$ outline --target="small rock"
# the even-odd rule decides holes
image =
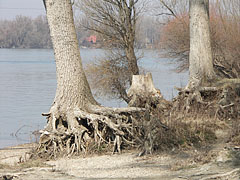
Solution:
[[[216,162],[226,162],[230,160],[231,160],[229,154],[229,152],[225,150],[221,151],[218,153],[217,159],[216,157]]]

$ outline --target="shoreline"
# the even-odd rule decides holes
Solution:
[[[26,152],[30,151],[36,144],[34,143],[24,143],[26,144],[22,144],[15,146],[9,146],[4,148],[0,148],[0,165],[8,165],[13,166],[19,163],[20,158],[24,156]]]
[[[0,146],[0,150],[5,150],[6,149],[13,148],[27,144],[34,144],[30,142],[23,143],[25,142],[21,142],[19,143],[15,144],[17,143],[11,143],[10,145],[10,143],[6,145],[2,146]]]
[[[229,164],[230,159],[229,159],[227,150],[223,148],[217,147],[212,151],[216,153],[216,158],[206,163],[193,163],[192,161],[195,155],[190,153],[196,153],[195,151],[178,153],[173,154],[165,153],[137,157],[135,151],[129,152],[125,152],[121,154],[108,154],[72,157],[65,157],[54,160],[44,161],[41,159],[31,161],[23,163],[17,163],[20,157],[26,152],[36,145],[36,143],[29,143],[16,146],[12,146],[0,150],[0,180],[5,180],[5,177],[10,177],[7,179],[20,180],[44,180],[48,179],[55,180],[60,180],[99,179],[143,179],[179,180],[183,179],[202,180],[218,179],[225,180],[229,179],[234,180],[239,180],[240,174],[240,167],[235,167]]]
[[[16,145],[3,147],[4,148],[0,148],[0,150],[8,150],[23,149],[27,149],[37,144],[38,143],[34,143],[28,142],[30,143],[21,143]]]
[[[28,137],[30,138],[24,137],[26,139],[22,139],[14,136],[8,135],[10,136],[4,136],[4,137],[0,139],[0,150],[3,149],[7,148],[12,147],[20,146],[26,144],[33,144],[37,142],[35,138],[32,137],[31,139],[31,134],[30,134],[26,136],[30,136]]]

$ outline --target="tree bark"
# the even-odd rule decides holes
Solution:
[[[134,50],[134,45],[130,45],[129,47],[125,49],[126,55],[128,62],[128,68],[131,73],[131,75],[139,75],[139,68],[138,68],[136,56]]]
[[[126,14],[125,17],[122,18],[126,18],[125,23],[124,22],[122,23],[127,25],[125,25],[126,31],[126,35],[125,33],[124,38],[126,42],[126,46],[125,51],[128,62],[128,67],[131,73],[131,75],[139,75],[139,69],[137,63],[137,59],[134,50],[135,37],[136,29],[136,18],[137,20],[136,13],[136,2],[133,1],[135,0],[130,0],[129,3],[128,7],[127,4],[127,2],[123,2],[126,4],[123,7]]]
[[[56,94],[53,104],[50,110],[51,116],[50,121],[52,121],[50,129],[57,129],[55,120],[61,118],[67,120],[68,128],[72,129],[75,125],[75,121],[72,113],[75,108],[79,108],[86,111],[89,104],[97,104],[93,97],[83,69],[80,54],[75,28],[73,20],[72,5],[70,0],[61,0],[57,1],[51,0],[46,0],[47,17],[50,30],[51,37],[53,45],[56,64],[57,83],[57,87]]]
[[[197,87],[201,86],[201,84],[213,79],[215,75],[213,68],[213,62],[211,44],[210,39],[209,16],[209,0],[190,0],[190,44],[189,67],[189,82],[186,88],[187,89],[193,89]]]
[[[157,99],[161,99],[162,97],[160,90],[159,90],[155,88],[153,82],[152,75],[153,74],[149,73],[146,75],[133,75],[132,82],[132,84],[128,91],[128,94],[127,94],[130,100],[129,104],[127,105],[134,107],[145,107],[146,103],[151,103],[151,101],[156,101]]]

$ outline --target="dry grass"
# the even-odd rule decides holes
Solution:
[[[4,164],[0,164],[0,169],[10,169],[12,167],[10,165]]]
[[[220,86],[218,86],[218,90],[213,92],[208,91],[199,93],[199,100],[191,95],[191,92],[182,92],[174,99],[167,115],[163,116],[157,110],[159,118],[163,124],[169,128],[167,129],[161,128],[156,131],[155,136],[155,150],[167,150],[175,148],[184,150],[194,148],[207,147],[215,143],[217,139],[216,132],[218,130],[229,131],[227,139],[236,145],[240,146],[240,109],[238,105],[240,102],[240,97],[238,84],[233,83],[229,81],[224,83]],[[157,121],[151,125],[156,127]]]
[[[194,113],[193,116],[184,116],[173,117],[168,119],[166,124],[169,128],[170,129],[166,131],[162,131],[158,134],[159,136],[159,141],[157,142],[157,146],[158,146],[160,150],[165,148],[167,149],[178,148],[184,150],[192,148],[197,148],[201,147],[206,146],[211,143],[214,143],[216,139],[215,130],[219,128],[222,128],[220,122],[219,122],[215,120],[204,117],[194,117]]]

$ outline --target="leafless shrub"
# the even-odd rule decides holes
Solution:
[[[86,72],[88,76],[89,82],[92,86],[94,91],[97,96],[106,96],[111,98],[124,99],[127,103],[129,100],[127,96],[126,89],[129,87],[131,78],[131,73],[129,72],[126,58],[120,50],[116,50],[114,51],[107,51],[107,53],[105,57],[87,65],[86,68]]]
[[[139,75],[139,68],[137,62],[139,57],[136,57],[135,48],[136,30],[138,18],[143,9],[144,5],[139,3],[139,1],[129,0],[131,1],[122,1],[118,0],[114,1],[104,0],[96,1],[98,0],[82,0],[77,5],[84,14],[86,21],[81,25],[87,30],[96,33],[106,51],[106,58],[94,64],[88,65],[87,70],[91,80],[93,83],[95,88],[99,94],[122,99],[128,102],[128,99],[126,93],[126,89],[131,83],[132,75]]]
[[[188,67],[188,61],[190,44],[189,29],[189,23],[188,14],[184,14],[186,15],[178,16],[178,18],[173,18],[169,19],[169,22],[163,27],[162,31],[162,35],[160,41],[159,48],[165,51],[163,55],[170,58],[173,58],[178,64],[177,72],[180,72],[187,69]]]

